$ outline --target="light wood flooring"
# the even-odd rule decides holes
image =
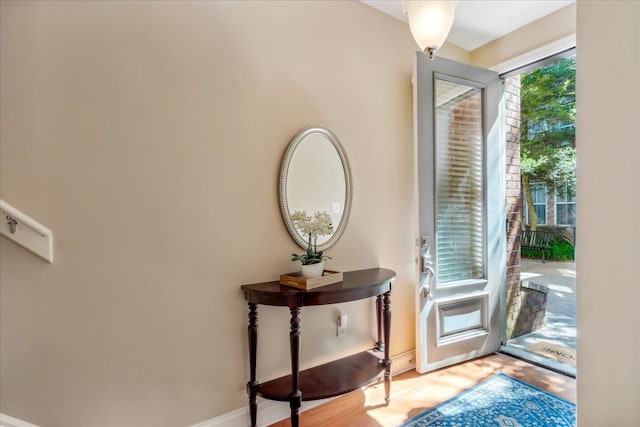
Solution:
[[[412,370],[394,377],[391,386],[391,402],[385,406],[384,401],[384,388],[382,384],[376,384],[367,388],[349,393],[325,404],[301,413],[300,420],[300,427],[330,426],[335,427],[397,427],[407,420],[449,399],[500,371],[506,374],[575,403],[576,391],[575,379],[547,370],[504,354],[495,354],[421,375]],[[289,419],[274,424],[270,427],[290,427]]]

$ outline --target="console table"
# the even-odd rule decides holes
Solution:
[[[391,318],[390,295],[395,272],[386,269],[376,268],[343,273],[343,281],[306,291],[282,285],[277,281],[245,285],[241,286],[249,308],[248,336],[250,357],[250,380],[247,384],[251,422],[251,426],[255,427],[257,416],[257,396],[280,401],[290,401],[292,427],[298,427],[301,402],[332,397],[355,390],[367,384],[384,372],[385,402],[390,399],[391,365],[389,347]],[[353,301],[376,296],[377,341],[373,350],[385,353],[381,359],[370,351],[366,351],[302,371],[299,370],[299,352],[301,331],[299,315],[303,306],[323,305]],[[256,372],[258,316],[257,309],[258,304],[288,307],[291,315],[290,324],[290,341],[291,375],[260,384],[257,380]]]

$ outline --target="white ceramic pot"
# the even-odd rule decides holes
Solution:
[[[302,274],[303,278],[308,279],[317,278],[322,276],[324,269],[324,261],[319,263],[306,265],[301,266],[302,270]]]

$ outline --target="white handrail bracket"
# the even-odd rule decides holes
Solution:
[[[3,200],[0,200],[0,234],[10,239],[51,263],[53,263],[53,232],[35,220],[9,204]]]

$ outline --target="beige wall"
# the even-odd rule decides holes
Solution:
[[[579,1],[577,12],[577,99],[578,245],[577,249],[578,377],[578,418],[580,426],[636,426],[640,424],[640,367],[638,356],[640,352],[640,287],[637,279],[640,254],[640,180],[637,175],[640,168],[640,123],[640,2]],[[615,207],[615,217],[611,217],[611,207]],[[615,90],[606,82],[615,82]]]
[[[496,69],[494,67],[510,62],[515,58],[528,55],[527,61],[535,61],[549,55],[549,53],[541,57],[533,57],[529,56],[531,52],[556,43],[560,40],[576,35],[576,4],[573,3],[565,7],[474,50],[469,53],[470,63],[480,67]],[[509,69],[498,69],[499,72],[510,71]]]
[[[49,265],[3,237],[1,241],[1,407],[4,414],[42,425],[188,425],[246,406],[245,384],[248,379],[246,333],[247,309],[240,291],[241,284],[272,280],[298,267],[288,259],[296,247],[279,216],[277,181],[281,158],[290,139],[302,128],[317,124],[331,129],[341,140],[352,164],[356,195],[349,226],[340,242],[327,253],[334,258],[327,267],[348,270],[382,266],[398,272],[393,298],[392,354],[414,348],[413,283],[412,95],[410,80],[415,46],[405,25],[359,2],[1,2],[1,197],[55,231],[55,264]],[[340,356],[369,346],[373,341],[372,301],[302,311],[302,364]],[[282,308],[260,308],[259,374],[262,380],[289,370],[288,312]],[[348,337],[338,340],[334,334],[339,309],[350,315]]]

